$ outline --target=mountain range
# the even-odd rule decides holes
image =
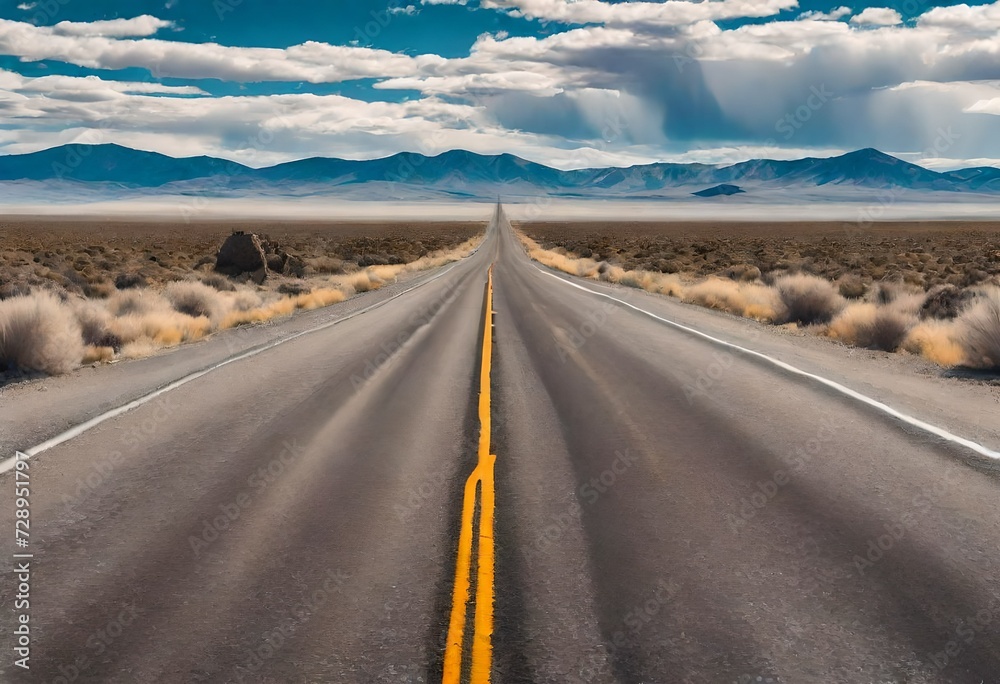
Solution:
[[[373,188],[389,199],[420,188],[453,197],[543,194],[568,197],[659,197],[682,191],[707,197],[724,197],[749,188],[853,187],[874,190],[894,189],[986,193],[1000,193],[1000,168],[980,167],[938,173],[870,148],[830,158],[807,158],[789,161],[755,160],[724,166],[701,164],[657,163],[620,168],[612,167],[563,171],[507,154],[483,155],[457,149],[431,157],[416,153],[402,153],[379,159],[360,161],[315,157],[258,169],[208,156],[177,158],[112,144],[94,145],[72,144],[28,154],[0,156],[0,182],[67,183],[74,187],[98,184],[105,188],[182,194],[273,193],[355,194],[358,188]],[[733,186],[735,191],[700,193],[715,186]]]

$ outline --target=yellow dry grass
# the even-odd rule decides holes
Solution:
[[[115,358],[115,351],[112,347],[89,345],[85,348],[82,360],[82,364],[109,363]]]
[[[684,301],[705,307],[721,310],[740,316],[750,318],[764,322],[776,322],[782,315],[783,307],[779,294],[772,288],[760,283],[750,282],[740,282],[719,278],[711,278],[689,286],[681,296]]]
[[[825,334],[829,337],[849,345],[857,345],[866,329],[870,329],[874,325],[878,312],[877,304],[867,302],[849,304],[833,319],[826,329]]]
[[[950,367],[967,363],[963,322],[930,320],[917,323],[916,319],[926,295],[911,288],[894,286],[886,303],[878,302],[873,294],[867,301],[844,303],[830,284],[815,276],[798,275],[786,277],[779,282],[787,289],[792,285],[798,285],[815,299],[828,310],[842,307],[827,326],[808,326],[808,330],[854,346],[896,346],[897,334],[903,338],[901,349],[920,355],[937,364]],[[641,270],[627,271],[618,266],[596,262],[592,259],[574,257],[563,250],[547,250],[522,233],[517,233],[530,258],[546,266],[577,276],[625,285],[675,297],[689,303],[776,325],[787,319],[788,313],[780,287],[773,287],[758,281],[738,281],[712,276],[698,280],[689,275],[665,274]],[[794,322],[784,327],[799,328]]]
[[[920,355],[932,362],[943,366],[950,367],[966,364],[966,354],[961,341],[961,334],[960,326],[953,321],[943,321],[931,320],[922,322],[911,329],[903,345],[904,349],[912,353]]]
[[[346,300],[346,295],[341,290],[329,288],[323,288],[307,294],[300,295],[294,298],[296,308],[301,309],[310,310],[325,307]]]

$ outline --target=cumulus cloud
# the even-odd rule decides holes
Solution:
[[[179,98],[162,95],[196,95],[194,89],[86,78],[52,77],[32,79],[7,71],[0,71],[0,114],[6,122],[22,129],[0,131],[0,146],[5,154],[23,153],[67,143],[116,143],[177,156],[208,154],[259,166],[315,155],[363,158],[388,155],[405,149],[433,155],[457,147],[485,153],[515,152],[546,159],[544,151],[567,146],[565,142],[554,137],[510,131],[497,124],[482,107],[444,102],[433,97],[403,102],[367,102],[338,95],[313,94]]]
[[[388,9],[388,13],[396,15],[400,14],[408,16],[414,16],[419,14],[419,10],[413,5],[408,5],[406,6],[390,6]]]
[[[110,37],[100,32],[152,30],[155,25],[170,25],[153,17],[131,20],[58,25],[54,27],[39,27],[28,23],[0,19],[0,53],[17,56],[26,61],[56,60],[94,69],[146,68],[156,76],[195,79],[215,78],[227,81],[248,82],[271,81],[339,82],[345,80],[413,75],[426,67],[442,64],[446,60],[435,55],[410,56],[377,49],[309,42],[283,49],[231,47],[210,43],[193,44],[154,39],[129,40]]]
[[[816,11],[808,11],[801,14],[798,18],[800,20],[827,21],[835,21],[851,15],[852,11],[849,7],[841,6],[828,12]]]
[[[479,35],[466,56],[449,58],[312,42],[281,49],[181,43],[150,37],[170,24],[152,17],[44,27],[0,19],[0,51],[27,60],[58,60],[93,69],[147,68],[157,76],[242,82],[283,81],[318,83],[373,78],[376,97],[388,90],[418,91],[421,95],[409,102],[366,102],[333,96],[274,96],[270,98],[210,98],[196,88],[92,80],[24,82],[0,71],[0,113],[26,130],[0,133],[0,144],[27,147],[71,136],[108,118],[117,141],[163,151],[197,149],[250,162],[236,142],[258,130],[273,132],[275,143],[258,154],[270,161],[317,154],[372,156],[407,149],[465,147],[479,151],[508,151],[566,166],[658,158],[737,161],[752,156],[790,157],[875,146],[892,153],[932,159],[1000,158],[1000,92],[993,80],[1000,71],[1000,4],[935,8],[903,26],[892,8],[869,8],[847,22],[848,8],[800,14],[796,19],[723,28],[713,20],[731,13],[774,12],[794,2],[635,2],[612,4],[595,0],[483,0],[479,5],[535,19],[576,25],[547,35],[511,37],[502,32]],[[464,3],[444,0],[422,0],[421,5]]]
[[[971,104],[962,111],[970,113],[978,113],[996,115],[1000,116],[1000,97],[995,97],[995,98],[979,100]]]
[[[900,13],[895,9],[880,7],[869,7],[851,18],[851,24],[866,26],[894,26],[902,23],[902,18]]]
[[[62,21],[51,27],[51,32],[56,35],[65,36],[91,36],[117,38],[150,36],[165,28],[173,27],[174,23],[148,15],[143,15],[130,19],[119,19],[89,22],[78,22]]]
[[[708,2],[693,2],[685,0],[667,0],[663,2],[630,2],[614,4],[598,0],[480,0],[483,8],[503,10],[514,16],[571,24],[678,26],[699,22],[738,18],[767,17],[798,6],[797,0],[715,0]]]
[[[966,4],[960,4],[948,7],[938,7],[930,10],[919,17],[919,25],[927,27],[936,27],[978,34],[983,33],[992,34],[1000,29],[1000,3],[970,7]]]

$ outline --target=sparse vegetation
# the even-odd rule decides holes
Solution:
[[[1000,288],[992,288],[981,295],[975,303],[958,321],[961,330],[962,340],[968,365],[979,368],[1000,370]]]
[[[956,228],[955,224],[880,224],[867,233],[836,234],[843,226],[817,224],[814,236],[800,224],[699,225],[700,235],[678,235],[692,226],[680,224],[585,224],[579,225],[539,223],[523,226],[522,240],[534,260],[575,275],[632,286],[676,297],[686,302],[773,324],[793,324],[852,346],[884,351],[914,353],[942,366],[965,366],[1000,371],[1000,226]]]
[[[302,310],[315,309],[340,302],[350,295],[383,287],[405,273],[435,267],[464,256],[477,245],[483,225],[418,223],[406,225],[271,224],[251,227],[269,248],[268,258],[281,258],[282,269],[259,284],[247,274],[229,276],[214,271],[216,250],[237,226],[229,222],[182,225],[118,223],[95,224],[40,220],[2,225],[6,245],[0,256],[0,373],[17,369],[52,374],[63,373],[83,363],[103,363],[119,358],[137,358],[202,337],[221,329],[267,321]]]
[[[801,273],[780,277],[774,285],[784,307],[784,315],[780,322],[791,322],[808,325],[828,322],[844,307],[844,301],[832,283],[819,277]]]
[[[65,373],[79,365],[84,353],[82,332],[72,311],[55,296],[45,291],[34,294],[15,297],[0,302],[0,364],[5,369],[25,369],[51,374]]]

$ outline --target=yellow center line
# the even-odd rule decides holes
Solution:
[[[490,379],[492,352],[493,281],[490,267],[486,290],[479,405],[480,434],[477,463],[465,486],[452,604],[443,670],[443,684],[460,684],[466,639],[465,628],[470,598],[473,542],[473,525],[478,487],[480,512],[478,529],[476,593],[473,605],[474,613],[469,684],[489,684],[491,677],[494,594],[494,569],[495,553],[493,536],[495,499],[494,467],[496,456],[490,453],[491,412]]]

